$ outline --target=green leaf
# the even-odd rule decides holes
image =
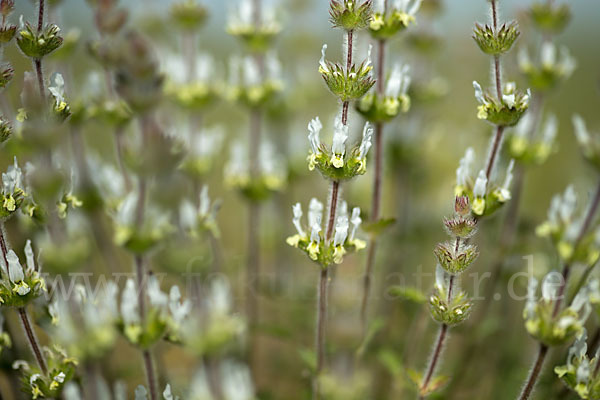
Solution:
[[[401,359],[396,355],[392,349],[383,349],[378,353],[377,357],[379,361],[388,371],[392,376],[399,376],[404,370]]]
[[[316,370],[317,360],[316,353],[312,350],[308,349],[304,348],[306,349],[299,349],[298,352],[300,357],[303,362],[310,370],[313,374]]]
[[[356,354],[358,358],[361,358],[364,354],[369,344],[378,332],[385,326],[385,322],[382,318],[378,318],[373,321],[369,325],[367,333],[363,341],[358,349],[357,348]]]
[[[416,288],[412,287],[401,286],[393,286],[388,289],[388,294],[392,296],[413,302],[417,304],[423,304],[427,301],[427,297],[423,292]]]
[[[391,226],[396,222],[396,218],[382,218],[377,221],[371,222],[367,222],[363,223],[362,228],[364,231],[374,236],[377,236],[384,232],[387,228]]]

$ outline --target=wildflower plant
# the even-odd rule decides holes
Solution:
[[[598,378],[598,364],[600,355],[597,350],[594,356],[588,355],[587,334],[585,327],[568,351],[567,361],[566,365],[556,366],[554,371],[567,387],[576,393],[582,399],[592,399],[600,396],[600,382]]]
[[[374,39],[385,40],[390,39],[395,36],[398,32],[403,31],[411,25],[416,23],[416,14],[420,7],[422,2],[421,0],[395,0],[388,9],[385,9],[385,2],[380,0],[375,0],[373,7],[373,15],[369,24],[369,31]]]

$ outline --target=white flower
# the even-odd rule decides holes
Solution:
[[[348,230],[349,226],[348,222],[348,218],[343,216],[339,216],[336,221],[334,240],[334,246],[340,246],[344,244],[348,235]]]
[[[207,185],[203,185],[200,193],[199,204],[199,210],[198,212],[199,216],[204,217],[208,216],[210,209],[210,199],[208,193],[208,187]]]
[[[360,215],[361,212],[359,207],[355,207],[352,211],[351,222],[353,226],[350,235],[350,240],[354,240],[356,232],[362,222]]]
[[[138,385],[135,390],[135,400],[147,400],[147,391],[145,387],[141,385]]]
[[[27,270],[26,269],[27,274],[32,274],[35,270],[35,266],[34,255],[31,244],[31,240],[28,239],[26,242],[25,248],[24,250],[26,258]]]
[[[385,96],[388,97],[396,98],[407,93],[411,80],[410,75],[409,77],[410,66],[407,65],[395,64],[386,85]]]
[[[205,372],[203,369],[199,369],[194,375],[191,382],[190,391],[190,400],[211,400],[213,399],[207,377]]]
[[[373,127],[369,122],[366,122],[364,126],[363,132],[362,139],[359,149],[359,154],[358,158],[362,160],[365,158],[368,152],[372,145]]]
[[[447,285],[448,276],[447,275],[446,271],[442,268],[440,264],[437,264],[436,268],[435,279],[436,285],[439,290],[444,291]]]
[[[330,71],[325,59],[326,55],[326,51],[328,47],[327,44],[322,45],[321,56],[319,63],[319,72],[322,73],[329,73]]]
[[[544,300],[548,301],[552,301],[556,299],[558,291],[563,279],[561,274],[555,271],[554,271],[547,274],[544,278],[542,284],[542,296]]]
[[[590,375],[590,364],[589,360],[585,359],[587,360],[582,360],[576,371],[576,379],[578,384],[581,383],[586,383],[589,381]]]
[[[167,384],[164,391],[163,392],[163,396],[164,400],[179,400],[179,397],[177,396],[173,396],[170,384]]]
[[[65,82],[63,76],[59,73],[55,72],[51,78],[51,85],[49,85],[48,89],[51,93],[55,99],[57,106],[65,101],[64,96],[64,88]]]
[[[488,180],[484,171],[485,170],[480,170],[479,174],[475,182],[475,184],[473,188],[473,194],[475,198],[481,198],[485,197],[486,193],[487,186]]]
[[[278,59],[276,53],[273,51],[269,51],[265,57],[265,65],[266,75],[270,80],[275,81],[281,81],[281,64]]]
[[[396,0],[395,3],[395,8],[400,11],[404,12],[409,15],[411,16],[415,16],[421,5],[422,1],[423,0]]]
[[[558,213],[562,221],[565,223],[571,222],[573,216],[576,209],[577,201],[577,196],[573,186],[569,185],[566,189],[564,193],[558,209]]]
[[[261,84],[261,76],[259,67],[253,58],[248,56],[243,59],[243,70],[244,84],[246,87],[257,86]]]
[[[192,306],[191,302],[189,300],[181,301],[181,294],[178,286],[172,286],[170,290],[169,297],[169,308],[172,316],[176,324],[180,325],[189,314],[191,310]]]
[[[348,205],[346,201],[344,200],[343,200],[339,203],[336,214],[339,216],[337,217],[348,217]]]
[[[8,252],[6,256],[8,262],[8,266],[9,278],[11,282],[16,283],[20,282],[24,280],[24,275],[22,267],[20,264],[19,259],[15,252],[11,248]]]
[[[323,209],[324,209],[323,203],[316,199],[317,198],[312,198],[309,203],[308,220],[308,226],[312,228],[315,224],[321,225]]]
[[[558,131],[558,122],[557,118],[554,114],[550,114],[546,120],[542,132],[543,132],[542,137],[542,142],[547,145],[551,146],[555,138]]]
[[[298,233],[301,237],[305,237],[305,233],[301,225],[301,218],[303,214],[302,211],[301,205],[299,202],[292,206],[293,212],[293,223]]]
[[[587,353],[587,331],[584,327],[581,333],[569,349],[567,360],[567,365],[572,367],[573,358],[581,359],[585,357]]]
[[[512,94],[503,94],[502,97],[504,103],[510,108],[514,108],[515,104],[515,101],[516,97],[514,93],[510,93]]]
[[[212,280],[207,301],[208,308],[213,315],[226,315],[231,311],[232,307],[231,291],[229,282],[224,278],[217,278]]]
[[[506,201],[511,199],[511,195],[510,188],[512,182],[514,165],[515,163],[513,159],[511,159],[511,160],[508,167],[506,176],[503,185],[500,189],[500,201]]]
[[[120,204],[117,212],[116,219],[119,224],[126,226],[133,225],[135,221],[135,217],[137,206],[138,196],[135,192],[130,192]]]
[[[37,374],[32,374],[29,380],[30,385],[33,385],[37,380],[41,378],[41,375],[36,373]]]
[[[583,119],[580,115],[575,114],[572,118],[572,121],[575,129],[575,133],[577,140],[581,146],[587,146],[591,143],[591,138],[589,133],[586,127],[585,121]],[[4,176],[3,179],[4,181]]]
[[[147,293],[151,304],[156,307],[163,308],[167,306],[169,298],[165,293],[160,290],[160,284],[158,280],[155,276],[151,276],[148,280],[147,285]]]
[[[320,237],[319,233],[320,233],[322,229],[320,224],[316,224],[315,222],[315,224],[311,226],[311,242],[314,243],[319,244],[320,242]]]
[[[82,396],[80,391],[78,387],[75,383],[71,382],[70,382],[66,384],[63,392],[64,400],[82,400]]]
[[[468,147],[466,151],[464,156],[459,162],[459,166],[456,171],[456,176],[457,186],[466,186],[471,173],[470,169],[475,157],[475,153],[472,147]]]
[[[55,381],[59,383],[63,383],[66,377],[66,376],[63,372],[59,372],[53,379]]]
[[[567,47],[563,46],[560,51],[561,56],[561,60],[559,65],[559,69],[560,69],[564,77],[570,77],[577,66],[577,62],[571,55]]]
[[[254,400],[254,389],[249,371],[246,366],[229,361],[223,362],[222,373],[222,378],[223,380],[222,385],[226,400]]]
[[[372,44],[369,44],[368,50],[367,53],[367,57],[366,61],[364,65],[364,68],[367,68],[372,67],[372,58],[371,60],[372,48],[373,48]]]
[[[136,287],[133,279],[128,279],[122,294],[121,305],[121,315],[126,325],[127,324],[134,324],[139,323],[140,317],[138,311],[138,300]]]
[[[519,49],[517,57],[518,57],[518,62],[519,66],[522,70],[526,70],[530,68],[531,68],[532,64],[529,54],[529,53],[526,47],[523,47]]]
[[[16,156],[15,155],[13,165],[9,166],[6,173],[2,173],[3,195],[10,195],[14,193],[16,189],[23,189],[23,176],[22,171],[18,164]]]
[[[540,56],[541,63],[543,67],[549,69],[553,68],[556,62],[556,48],[554,44],[550,41],[544,41],[541,47]]]
[[[343,167],[344,163],[344,157],[346,149],[345,147],[345,143],[348,138],[348,126],[343,124],[342,121],[341,115],[338,115],[335,120],[334,133],[332,147],[332,155],[331,162],[335,168],[339,168]]]
[[[316,155],[319,151],[320,143],[320,131],[322,130],[323,126],[318,116],[309,122],[308,127],[309,134],[308,137],[312,152]]]
[[[486,102],[485,97],[484,99],[483,91],[480,85],[477,81],[473,81],[473,86],[475,90],[475,96],[477,100],[480,104],[485,104]]]

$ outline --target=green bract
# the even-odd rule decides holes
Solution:
[[[298,248],[306,253],[309,257],[312,260],[324,268],[334,264],[341,264],[344,255],[362,250],[366,247],[366,242],[359,239],[348,240],[342,245],[335,246],[333,243],[326,245],[321,234],[320,242],[312,241],[310,237],[297,234],[287,238],[286,242],[291,246]]]
[[[17,45],[26,56],[36,59],[40,59],[49,54],[60,47],[63,42],[63,38],[59,35],[60,29],[57,25],[51,24],[47,24],[41,32],[35,32],[32,26],[27,22],[24,29],[19,32],[19,36],[17,38]]]
[[[316,154],[311,152],[308,157],[308,167],[311,171],[317,168],[324,177],[336,181],[340,181],[349,180],[359,175],[363,175],[366,171],[366,158],[359,158],[359,147],[353,148],[346,157],[342,157],[343,165],[339,167],[335,165],[338,161],[335,155],[325,146],[321,144],[320,151]]]
[[[369,25],[369,31],[372,37],[376,39],[389,39],[391,38],[400,31],[406,29],[410,24],[415,22],[415,17],[405,12],[398,10],[393,10],[393,11],[385,14],[379,13],[374,13]]]
[[[567,308],[558,313],[557,317],[553,317],[554,303],[541,298],[530,311],[526,308],[524,312],[525,326],[529,334],[537,340],[548,346],[559,346],[567,343],[580,334],[583,328],[583,323],[579,321],[579,314],[571,308]]]
[[[14,69],[9,65],[4,65],[0,70],[0,88],[5,88],[12,79],[14,75]]]
[[[475,246],[471,245],[460,244],[457,251],[454,243],[447,242],[443,243],[439,243],[434,250],[434,253],[439,263],[445,271],[452,275],[457,275],[463,273],[475,260],[479,254]]]
[[[506,139],[505,148],[510,157],[522,163],[535,164],[543,164],[553,152],[556,148],[552,145],[544,141],[535,141],[528,138],[511,134]]]
[[[570,6],[566,4],[554,4],[546,2],[539,2],[532,5],[529,11],[529,15],[536,26],[543,31],[555,34],[562,32],[568,24],[571,18]]]
[[[480,217],[485,216],[490,216],[496,211],[505,203],[510,199],[510,192],[506,191],[504,187],[497,186],[495,187],[490,187],[487,193],[483,196],[474,196],[473,189],[469,183],[468,186],[457,185],[455,188],[455,196],[467,196],[472,204],[471,209],[474,214]]]
[[[569,350],[566,365],[556,366],[554,371],[567,387],[576,392],[581,399],[595,399],[600,398],[600,377],[595,373],[599,360],[597,351],[595,357],[591,358],[587,356],[587,342],[586,344],[587,335],[584,329],[584,333],[577,339]]]
[[[474,81],[475,93],[476,97],[479,102],[477,118],[487,121],[497,126],[513,126],[517,124],[529,106],[531,94],[529,89],[525,93],[517,91],[514,83],[509,83],[505,85],[501,100],[487,92],[483,92],[478,83]]]
[[[330,21],[334,27],[339,27],[349,31],[365,28],[369,25],[372,15],[372,0],[367,0],[358,5],[359,0],[331,0],[330,5]]]
[[[272,80],[268,80],[262,83],[250,86],[236,86],[230,88],[230,98],[235,101],[237,101],[246,106],[251,108],[255,108],[263,106],[271,101],[280,93],[283,88],[283,84],[279,81]]]
[[[477,23],[474,31],[473,38],[484,53],[496,56],[508,52],[511,48],[520,34],[516,22],[512,22],[508,24],[503,24],[496,32],[491,26],[487,25],[483,26]]]
[[[18,28],[14,25],[6,25],[1,27],[0,28],[0,43],[7,43],[11,41],[15,35]]]
[[[206,8],[199,4],[194,0],[186,0],[174,4],[171,8],[171,14],[174,20],[179,27],[185,30],[197,30],[203,25],[208,15]]]
[[[132,323],[121,320],[117,323],[117,327],[130,343],[142,349],[147,349],[165,337],[167,333],[167,318],[161,311],[155,308],[150,308],[145,316],[144,323]]]
[[[3,118],[5,117],[0,116],[0,143],[2,143],[6,141],[11,136],[13,131],[12,126],[8,121]]]
[[[170,82],[165,85],[165,93],[172,98],[178,105],[191,111],[199,111],[214,103],[218,99],[219,93],[216,87],[215,87],[203,82],[196,82],[188,84],[177,84]],[[263,97],[267,95],[262,93],[257,96],[259,97]],[[266,91],[270,89],[262,89]],[[263,101],[263,99],[258,100]]]
[[[333,63],[324,60],[324,49],[323,52],[323,57],[321,60],[319,70],[330,91],[344,102],[357,99],[366,94],[375,83],[375,81],[370,74],[372,67],[370,59],[366,60],[358,66],[354,65],[349,70],[337,63]]]
[[[455,295],[454,294],[449,302],[447,290],[438,285],[436,285],[432,294],[429,299],[430,311],[433,318],[438,322],[451,326],[457,325],[466,320],[470,314],[472,303],[468,300],[467,295],[464,291],[461,291]]]
[[[248,200],[252,202],[262,202],[269,199],[273,193],[275,193],[281,190],[285,187],[285,179],[279,175],[269,174],[271,175],[262,174],[252,179],[249,174],[228,174],[224,182],[229,186],[236,189]]]
[[[369,121],[374,123],[381,122],[385,122],[389,121],[395,117],[401,112],[406,112],[409,110],[411,102],[409,97],[406,95],[401,95],[398,97],[390,97],[384,96],[380,98],[376,93],[368,93],[357,102],[356,107],[357,111],[365,117]]]
[[[23,391],[31,396],[32,399],[45,398],[61,398],[61,394],[64,388],[65,384],[73,378],[78,362],[74,358],[68,357],[64,350],[58,346],[54,346],[52,349],[44,348],[46,358],[48,365],[48,375],[43,374],[37,366],[31,365],[24,361],[19,361],[16,367],[21,370],[23,375],[22,380]]]

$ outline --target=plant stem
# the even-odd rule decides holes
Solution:
[[[421,388],[421,393],[423,393],[427,388],[432,378],[440,358],[443,350],[443,346],[447,337],[448,325],[442,324],[439,331],[438,336],[431,358],[428,366],[426,372]],[[420,396],[421,400],[426,398],[426,395],[422,394]]]
[[[545,359],[549,349],[546,345],[540,344],[539,350],[531,371],[524,387],[519,397],[519,400],[527,400],[532,393],[542,368]]]
[[[339,190],[340,185],[339,181],[332,181],[331,190],[331,197],[329,207],[329,214],[325,239],[325,243],[329,243],[333,234],[335,223],[337,204],[338,204]]]
[[[157,390],[156,385],[156,380],[152,355],[149,349],[143,350],[143,356],[144,362],[149,388],[150,396],[150,400],[158,400]]]
[[[44,6],[45,0],[39,0],[38,17],[37,33],[39,34],[42,30],[43,29],[44,17],[44,12],[45,8]]]
[[[25,307],[19,307],[18,312],[25,332],[32,351],[39,367],[43,374],[46,376],[48,375],[48,371],[46,362],[36,335],[31,323],[27,312]]]
[[[0,248],[2,252],[2,255],[4,263],[8,271],[8,262],[7,258],[8,250],[7,242],[5,236],[5,231],[4,222],[0,220]]]
[[[585,216],[583,224],[573,245],[576,249],[587,232],[594,218],[600,203],[600,182],[599,182],[589,207]],[[565,263],[562,272],[562,276],[563,278],[558,289],[557,296],[554,306],[553,313],[553,317],[557,316],[560,310],[570,272],[571,267],[570,263]]]
[[[320,395],[319,378],[324,364],[325,338],[325,332],[327,316],[327,295],[328,273],[328,267],[321,269],[318,290],[318,308],[316,334],[316,338],[315,342],[317,359],[316,365],[315,376],[313,382],[313,391],[312,400],[319,400]]]
[[[38,84],[40,92],[40,96],[43,102],[45,102],[45,91],[43,73],[42,62],[41,58],[34,59],[34,63],[38,81]],[[43,29],[44,17],[44,0],[39,0],[38,17],[37,33],[39,34]]]
[[[372,198],[371,222],[376,223],[380,217],[380,213],[382,190],[382,183],[383,175],[382,171],[383,161],[383,122],[376,122],[374,132],[375,140],[375,167]],[[361,322],[363,334],[366,334],[368,322],[367,317],[372,275],[375,264],[377,244],[377,237],[371,234],[363,281],[363,296],[361,306]],[[376,89],[378,97],[382,98],[384,91],[384,75],[385,53],[385,40],[378,40],[377,76],[377,84]]]

